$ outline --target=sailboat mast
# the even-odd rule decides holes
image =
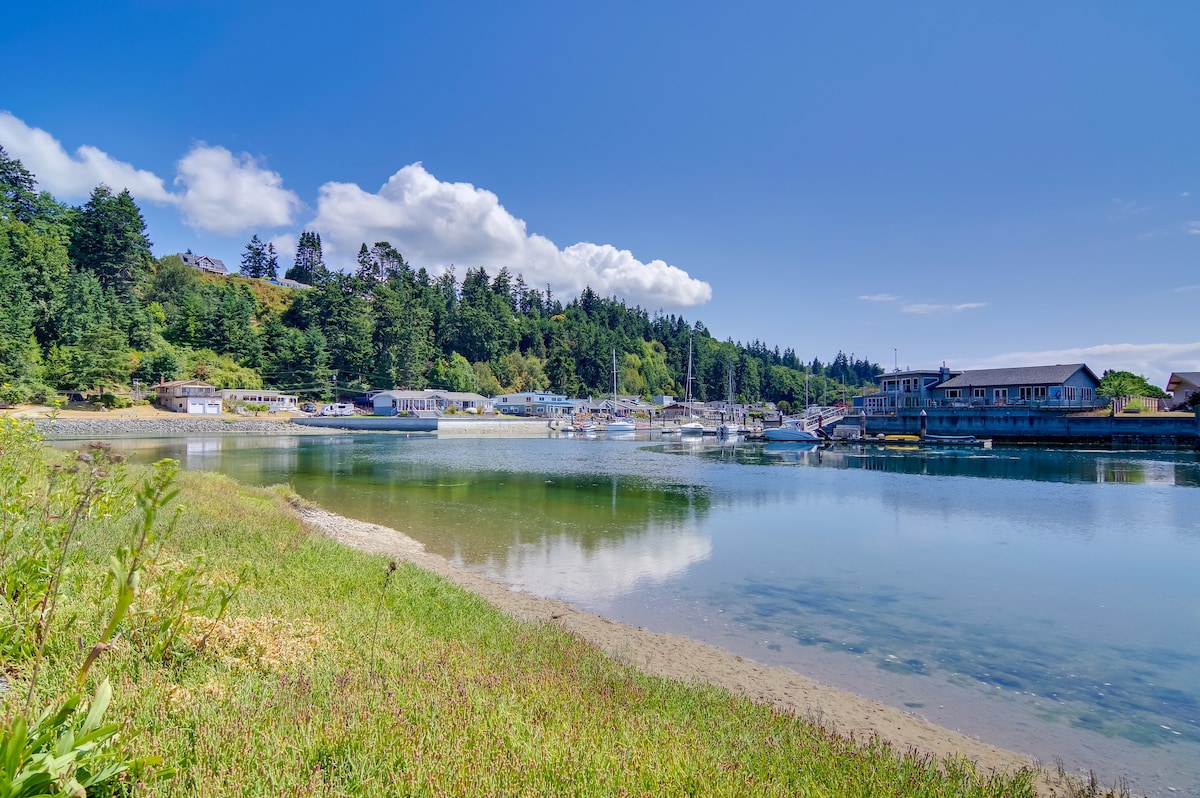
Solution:
[[[685,402],[690,404],[691,400],[692,378],[692,338],[689,336],[689,346],[686,381],[685,392]]]

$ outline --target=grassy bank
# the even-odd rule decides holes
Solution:
[[[517,622],[432,574],[346,549],[306,530],[291,509],[288,489],[253,489],[211,474],[181,473],[171,486],[133,506],[134,488],[146,469],[122,478],[123,466],[106,463],[102,450],[57,472],[32,462],[15,423],[7,422],[1,461],[6,532],[0,567],[5,569],[3,662],[11,687],[4,695],[4,751],[16,752],[17,723],[77,692],[88,699],[107,679],[113,695],[103,719],[121,730],[102,746],[113,762],[152,757],[105,781],[88,794],[203,795],[601,795],[1032,796],[1032,773],[980,774],[961,761],[939,763],[913,752],[896,752],[877,740],[852,741],[719,690],[644,676],[554,627]],[[66,544],[61,579],[45,578],[59,600],[38,654],[36,626],[46,625],[47,601],[28,615],[23,603],[38,598],[15,588],[19,543],[28,551],[45,544],[42,573],[54,574],[55,534]],[[119,607],[121,579],[108,557],[125,546],[117,560],[130,570],[129,550],[145,532],[145,507],[156,517],[128,609],[105,640]],[[100,487],[82,495],[90,511],[68,534],[71,507],[46,495],[92,481]],[[95,658],[78,692],[73,682],[90,654]],[[181,492],[157,508],[176,486]]]

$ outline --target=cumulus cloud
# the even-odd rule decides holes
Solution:
[[[588,286],[602,295],[617,295],[648,306],[689,307],[709,301],[712,286],[661,260],[641,261],[630,252],[607,244],[577,243],[561,249],[546,237],[529,232],[524,221],[507,212],[494,193],[467,183],[441,182],[418,162],[399,169],[375,194],[351,183],[329,182],[320,188],[317,215],[310,226],[320,233],[333,261],[348,260],[363,242],[390,241],[411,262],[434,270],[456,264],[464,268],[482,266],[492,273],[505,266],[513,273],[521,273],[530,285],[550,284],[555,290],[574,294]]]
[[[40,188],[62,198],[77,199],[88,197],[98,184],[104,183],[117,192],[127,188],[136,199],[160,203],[172,203],[177,200],[164,186],[163,180],[150,171],[138,169],[127,163],[115,159],[97,148],[86,145],[78,147],[73,154],[68,153],[59,141],[42,129],[31,127],[7,111],[0,111],[0,142],[12,157],[19,159],[36,177]]]
[[[283,188],[283,179],[278,173],[261,168],[250,155],[236,156],[223,147],[198,144],[178,163],[175,184],[184,186],[184,192],[177,199],[184,220],[190,227],[227,235],[258,227],[276,227],[290,224],[301,203],[294,193]]]
[[[895,302],[901,300],[898,296],[886,293],[878,293],[880,294],[862,295],[857,298],[862,301],[877,302]]]
[[[47,131],[30,126],[7,111],[0,111],[0,144],[37,177],[39,187],[61,198],[76,200],[88,197],[96,186],[103,182],[116,192],[127,188],[136,200],[178,206],[186,224],[196,230],[228,235],[261,226],[272,227],[290,224],[301,203],[294,193],[282,187],[282,178],[276,173],[262,168],[248,155],[236,156],[224,148],[198,144],[178,162],[175,185],[184,187],[182,193],[169,192],[160,176],[116,159],[96,147],[84,145],[71,154]]]
[[[1069,349],[1019,352],[1003,354],[962,366],[969,369],[1076,363],[1086,363],[1099,375],[1106,370],[1128,371],[1145,376],[1151,384],[1164,388],[1171,372],[1200,371],[1200,341],[1190,343],[1108,344]]]
[[[952,304],[918,303],[906,304],[901,308],[902,312],[913,314],[924,315],[956,313],[964,311],[986,307],[988,303],[980,302],[969,302],[967,303]]]

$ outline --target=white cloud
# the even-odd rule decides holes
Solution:
[[[277,235],[268,239],[267,244],[273,244],[276,252],[280,257],[281,262],[280,267],[280,277],[287,268],[282,264],[286,259],[292,256],[296,249],[298,242],[298,234],[288,232]]]
[[[557,292],[576,293],[587,286],[605,296],[614,294],[647,306],[687,307],[701,304],[712,298],[711,286],[660,260],[641,262],[630,252],[607,244],[577,243],[560,250],[550,239],[528,232],[524,221],[511,215],[492,192],[464,183],[441,182],[418,162],[399,169],[375,194],[365,191],[356,184],[329,182],[320,188],[317,216],[309,226],[319,232],[329,254],[327,261],[349,260],[362,244],[388,240],[411,262],[434,271],[456,263],[461,268],[483,267],[493,274],[505,265],[513,274],[521,273],[531,286],[552,285]]]
[[[925,315],[955,313],[985,307],[989,303],[977,302],[968,302],[970,303],[948,304],[924,303],[913,303],[902,306],[902,312],[913,314]]]
[[[1171,372],[1184,371],[1200,371],[1200,341],[1190,343],[1104,344],[1088,347],[1069,349],[1006,353],[956,368],[993,368],[1073,363],[1086,363],[1098,376],[1106,370],[1128,371],[1145,376],[1151,384],[1164,388]]]
[[[1181,286],[1170,289],[1169,293],[1188,293],[1198,291],[1200,291],[1200,284],[1195,285]]]
[[[283,181],[279,174],[262,168],[248,155],[236,156],[223,147],[198,144],[178,163],[175,184],[184,186],[184,192],[177,200],[185,222],[192,228],[228,235],[260,227],[277,227],[290,224],[301,203],[294,193],[282,187]]]
[[[176,198],[166,190],[162,179],[149,171],[137,169],[131,165],[117,160],[97,148],[88,145],[80,146],[73,155],[68,153],[59,141],[42,129],[30,127],[7,111],[0,111],[0,142],[12,157],[19,159],[36,177],[39,187],[61,198],[80,199],[88,197],[98,184],[105,183],[115,192],[127,188],[136,199],[160,203],[173,203]]]
[[[1200,221],[1194,221],[1187,223],[1187,233],[1193,235],[1200,235]]]
[[[862,295],[857,298],[862,301],[877,302],[895,302],[901,300],[898,296],[886,293],[878,293],[880,294]]]

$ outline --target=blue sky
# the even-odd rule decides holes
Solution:
[[[840,349],[887,366],[963,368],[1069,362],[1133,370],[1162,385],[1170,372],[1200,369],[1200,47],[1200,3],[960,2],[899,3],[469,3],[143,2],[18,4],[7,11],[0,42],[12,71],[0,96],[0,143],[60,199],[81,204],[97,182],[130,189],[143,209],[158,256],[189,248],[236,264],[252,233],[277,242],[287,265],[301,229],[320,232],[331,264],[349,268],[359,244],[388,239],[417,267],[509,269],[566,297],[584,287],[701,321],[720,339],[755,340],[828,361]]]

